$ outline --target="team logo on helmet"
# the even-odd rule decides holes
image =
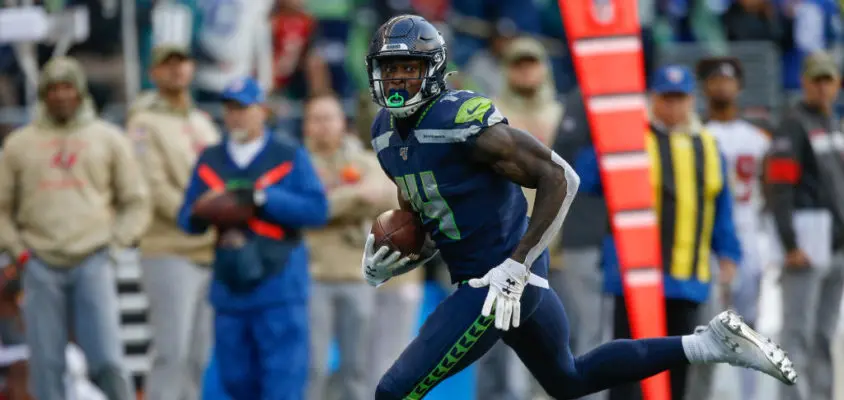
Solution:
[[[381,51],[393,51],[408,50],[408,46],[406,44],[402,43],[395,43],[393,44],[386,44],[382,46]]]

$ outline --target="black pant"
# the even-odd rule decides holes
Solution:
[[[697,325],[698,321],[698,312],[700,304],[686,300],[672,299],[666,299],[665,304],[667,332],[667,336],[679,336],[691,334]],[[630,328],[624,298],[618,295],[615,299],[614,324],[613,334],[615,339],[631,338]],[[683,400],[685,393],[688,364],[670,370],[671,400]],[[616,387],[610,390],[609,400],[642,400],[641,384],[635,383]]]

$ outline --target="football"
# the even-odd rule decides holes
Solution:
[[[399,251],[404,256],[419,255],[420,251],[425,243],[426,235],[420,220],[415,213],[402,210],[391,210],[383,213],[376,218],[372,225],[371,232],[374,236],[374,250],[377,251],[380,247],[385,246],[393,250]]]
[[[197,217],[208,222],[212,225],[219,227],[231,227],[243,225],[254,216],[254,207],[239,204],[235,195],[228,192],[217,192],[209,191],[196,201],[193,208],[193,214]]]

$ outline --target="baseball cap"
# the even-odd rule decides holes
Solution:
[[[187,58],[191,58],[190,50],[183,46],[172,44],[157,45],[152,51],[152,65],[157,65],[164,61],[169,57],[173,55],[178,55]]]
[[[690,94],[694,92],[695,86],[695,80],[691,71],[687,67],[679,65],[668,65],[658,69],[653,77],[651,91],[655,93],[677,93]]]
[[[68,83],[74,87],[81,93],[85,93],[88,91],[87,80],[83,69],[81,65],[76,59],[69,57],[56,57],[47,62],[44,66],[39,77],[38,88],[39,95],[43,95],[50,85],[61,82]]]
[[[736,79],[742,82],[743,78],[743,71],[741,62],[736,57],[711,57],[702,59],[698,63],[696,69],[697,78],[702,81],[714,77],[727,77]]]
[[[810,78],[829,77],[840,77],[840,72],[838,66],[833,59],[828,53],[822,51],[818,51],[807,56],[803,61],[802,72],[803,76]]]
[[[243,106],[249,106],[263,103],[265,99],[263,91],[258,82],[254,79],[250,77],[245,77],[236,80],[228,85],[227,85],[222,94],[223,100],[234,101]]]
[[[538,40],[528,37],[522,37],[513,40],[505,49],[503,54],[505,62],[510,63],[520,59],[530,58],[542,61],[547,58],[546,54],[547,54],[543,46]]]

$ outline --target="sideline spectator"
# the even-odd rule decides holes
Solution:
[[[215,310],[214,331],[214,354],[223,386],[232,400],[251,400],[263,398],[304,398],[306,390],[309,355],[309,333],[307,303],[309,293],[308,254],[301,238],[301,229],[323,226],[328,217],[328,206],[322,187],[305,150],[289,139],[272,134],[265,126],[267,112],[264,106],[264,92],[253,78],[241,78],[230,84],[222,94],[225,103],[224,118],[228,133],[221,143],[205,149],[200,156],[187,188],[178,218],[180,227],[190,234],[204,234],[210,227],[209,222],[192,213],[194,205],[201,197],[226,191],[234,193],[241,205],[254,207],[256,217],[218,233],[210,295],[211,303]]]
[[[646,137],[646,147],[655,171],[660,171],[661,175],[656,177],[655,190],[658,218],[664,234],[662,240],[667,336],[678,335],[694,330],[698,322],[698,310],[709,296],[711,279],[710,258],[713,251],[720,261],[722,282],[730,282],[741,259],[741,249],[733,227],[732,202],[727,181],[726,165],[714,139],[700,124],[693,111],[694,78],[689,68],[670,64],[657,70],[652,91],[651,127]],[[616,251],[612,238],[608,237],[604,242],[603,265],[605,278],[604,287],[606,291],[616,296],[614,326],[615,339],[630,338],[630,330]],[[602,194],[597,157],[593,149],[587,148],[579,154],[576,166],[581,179],[580,191],[587,193]],[[672,400],[684,400],[688,366],[670,370]],[[638,384],[620,386],[610,390],[610,400],[627,400],[640,398],[642,392]],[[697,193],[702,193],[702,206],[698,205]]]
[[[326,94],[310,98],[305,106],[304,127],[305,144],[311,154],[316,170],[327,193],[330,213],[329,225],[324,228],[307,232],[306,237],[311,256],[310,270],[314,279],[310,302],[311,342],[312,354],[311,361],[309,399],[320,400],[331,397],[326,394],[337,391],[344,399],[363,400],[371,397],[375,387],[370,385],[368,373],[371,367],[368,351],[376,290],[363,280],[357,258],[360,252],[360,243],[366,240],[366,226],[371,225],[371,219],[386,210],[397,207],[394,188],[391,183],[383,174],[374,155],[353,142],[356,138],[346,133],[345,116],[339,99],[333,95]],[[327,367],[331,340],[336,337],[339,348],[340,365],[335,377],[329,380]],[[337,383],[336,387],[328,388],[329,381]],[[323,248],[331,251],[318,251]]]
[[[734,203],[734,222],[742,250],[742,260],[738,273],[738,283],[732,287],[723,287],[718,291],[721,296],[711,296],[708,309],[698,319],[703,323],[723,309],[733,307],[754,330],[758,319],[758,305],[763,268],[762,247],[764,233],[762,215],[764,200],[762,188],[762,175],[764,159],[770,147],[770,135],[741,117],[741,110],[738,101],[744,81],[744,72],[739,60],[730,56],[701,59],[697,65],[696,74],[703,87],[703,93],[707,100],[707,116],[706,129],[716,138],[727,163],[729,183]],[[696,364],[692,369],[692,381],[689,386],[689,397],[693,399],[709,399],[714,385],[731,391],[741,399],[755,399],[756,374],[747,369],[724,368],[727,374],[738,376],[739,387],[726,387],[724,382],[713,382],[714,372],[718,367]]]
[[[451,0],[452,8],[449,14],[449,22],[453,32],[452,47],[450,57],[463,74],[473,82],[479,92],[490,97],[496,96],[501,88],[501,77],[500,60],[504,49],[510,40],[520,35],[537,35],[541,29],[541,18],[538,8],[534,3],[515,0],[496,0],[487,2],[475,0]]]
[[[803,371],[804,378],[795,386],[781,388],[781,399],[786,400],[830,400],[832,395],[833,375],[831,360],[831,346],[837,326],[844,280],[844,219],[844,198],[839,194],[844,193],[844,140],[833,106],[838,95],[841,82],[838,67],[829,54],[818,52],[806,58],[803,67],[803,100],[788,110],[774,134],[766,175],[770,184],[769,190],[771,207],[782,248],[785,253],[783,270],[781,275],[783,314],[782,342],[792,358],[796,369]],[[807,252],[806,242],[828,243],[833,256],[828,260],[814,258],[820,255]],[[818,221],[831,221],[831,232],[822,232]],[[816,226],[810,228],[796,222],[808,219]]]
[[[285,98],[292,100],[302,100],[308,96],[317,93],[323,93],[331,89],[331,77],[327,66],[314,47],[314,42],[316,38],[317,21],[304,11],[303,0],[278,0],[276,8],[272,17],[274,90],[281,91]]]
[[[34,122],[10,135],[0,158],[0,247],[10,252],[26,272],[23,276],[23,289],[26,294],[23,305],[27,344],[30,350],[31,386],[37,399],[65,400],[65,353],[69,328],[88,359],[92,381],[112,400],[127,400],[134,397],[124,365],[115,277],[111,254],[117,248],[133,246],[149,224],[148,196],[140,169],[134,159],[130,142],[119,129],[96,118],[94,113],[81,67],[76,61],[68,58],[56,58],[44,66],[39,84],[40,105]]]
[[[496,98],[495,103],[508,119],[511,125],[530,133],[548,147],[552,144],[558,132],[563,114],[563,105],[557,100],[553,76],[550,71],[547,53],[540,42],[530,37],[523,37],[512,40],[503,50],[503,71],[502,75],[504,82],[500,93]]]
[[[149,69],[152,65],[153,52],[156,42],[170,42],[174,39],[173,34],[182,37],[183,27],[176,21],[182,21],[181,19],[171,20],[167,26],[155,28],[152,20],[153,12],[158,6],[167,7],[175,4],[186,8],[189,13],[192,26],[188,30],[184,43],[186,47],[193,49],[196,45],[195,40],[200,30],[202,17],[199,5],[205,0],[169,0],[164,2],[157,0],[135,0],[135,13],[138,43],[138,54],[141,84],[141,90],[155,89],[155,85],[150,76]],[[169,32],[164,35],[156,37],[158,32]]]
[[[213,231],[201,236],[187,236],[177,225],[177,216],[191,171],[199,153],[206,147],[219,142],[219,134],[212,122],[204,113],[195,108],[189,92],[194,70],[194,63],[186,48],[164,45],[153,49],[151,77],[158,89],[130,116],[127,129],[150,189],[153,215],[152,224],[140,242],[143,288],[149,300],[149,315],[152,332],[152,368],[147,378],[145,395],[151,399],[198,399],[200,385],[210,349],[212,313],[207,298],[214,239]]]

